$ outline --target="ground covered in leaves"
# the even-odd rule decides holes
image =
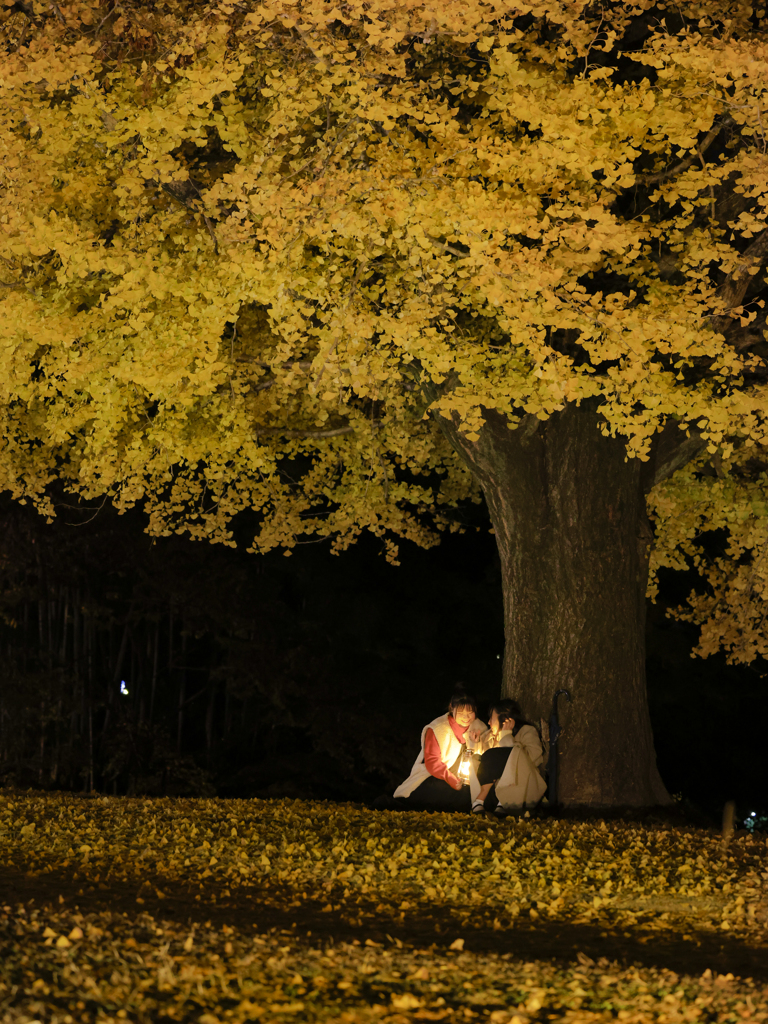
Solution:
[[[462,815],[372,811],[359,806],[297,801],[153,800],[0,794],[0,1022],[108,1022],[340,1021],[487,1020],[499,1024],[553,1021],[581,1024],[600,1021],[669,1022],[768,1020],[768,846],[764,836],[738,836],[725,845],[717,833],[650,822],[480,819]]]

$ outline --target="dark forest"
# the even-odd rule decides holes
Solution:
[[[498,696],[503,645],[498,554],[483,508],[464,508],[465,530],[427,551],[403,542],[398,566],[387,564],[381,544],[369,538],[337,557],[323,544],[300,544],[292,554],[249,555],[243,550],[146,535],[140,512],[119,516],[107,505],[95,509],[62,501],[50,525],[30,508],[5,503],[1,554],[3,687],[0,696],[0,779],[4,785],[142,795],[295,796],[368,801],[394,788],[414,757],[422,723],[441,710],[455,684],[462,681],[483,705]],[[666,616],[666,608],[682,603],[696,580],[683,574],[665,573],[658,603],[648,605],[648,688],[659,767],[670,792],[691,809],[713,820],[731,798],[748,825],[765,813],[764,780],[768,775],[768,750],[759,738],[768,709],[764,662],[733,668],[723,657],[691,658],[698,630]]]

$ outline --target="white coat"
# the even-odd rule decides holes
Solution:
[[[525,805],[532,807],[536,805],[544,795],[547,787],[539,769],[543,762],[543,751],[539,735],[534,726],[523,725],[512,740],[512,750],[501,776],[497,782],[495,792],[500,805],[505,810],[520,810]],[[498,745],[510,745],[507,741]]]
[[[427,730],[432,729],[439,745],[442,763],[450,767],[460,755],[462,744],[456,737],[448,720],[450,715],[444,714],[424,727],[421,734],[421,750],[412,768],[410,775],[394,792],[394,797],[408,797],[431,775],[424,762],[425,741]],[[472,745],[478,736],[487,730],[486,724],[478,719],[470,724],[465,735],[465,741],[468,737]],[[473,800],[480,788],[473,765],[470,774],[470,789]]]

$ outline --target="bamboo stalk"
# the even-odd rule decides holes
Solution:
[[[64,590],[63,612],[62,631],[62,637],[60,647],[60,660],[63,666],[67,659],[68,637],[69,630],[68,630],[70,614],[70,604],[68,591]]]
[[[181,753],[183,731],[184,715],[184,707],[186,695],[186,683],[187,679],[186,668],[186,660],[187,638],[186,621],[182,621],[181,645],[182,651],[182,666],[179,685],[177,716],[177,744],[176,742],[177,753]]]
[[[216,690],[216,682],[212,680],[210,689],[210,693],[206,715],[205,729],[206,737],[206,755],[207,765],[210,769],[212,760],[213,730],[215,708]]]
[[[155,626],[154,649],[149,712],[149,719],[150,725],[153,723],[158,669],[159,648],[160,634],[160,620],[159,617]]]

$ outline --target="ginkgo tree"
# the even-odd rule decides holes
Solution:
[[[567,804],[648,805],[669,799],[655,764],[644,677],[644,605],[659,566],[699,565],[707,585],[681,613],[702,624],[702,654],[723,646],[739,661],[767,652],[768,567],[765,526],[766,360],[763,266],[768,252],[768,41],[764,11],[716,0],[606,3],[490,0],[275,0],[209,3],[5,0],[0,61],[0,258],[2,265],[0,486],[50,514],[53,482],[89,498],[106,495],[122,509],[143,502],[151,529],[232,544],[231,519],[246,508],[260,513],[255,552],[327,535],[340,551],[366,529],[382,539],[394,559],[398,537],[426,546],[455,524],[451,508],[484,494],[499,545],[507,635],[502,686],[534,717],[546,714],[554,689],[567,685],[573,696],[561,745],[561,799]],[[697,547],[702,532],[723,528],[728,542],[717,559]]]

